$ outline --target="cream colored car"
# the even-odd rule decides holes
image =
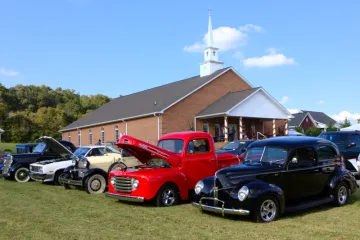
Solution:
[[[127,168],[142,165],[142,163],[136,158],[124,151],[118,150],[110,146],[92,146],[91,150],[86,157],[82,157],[74,159],[72,165],[65,169],[59,180],[66,190],[67,189],[78,187],[78,188],[85,189],[89,194],[97,194],[102,193],[106,190],[108,173],[113,170]]]

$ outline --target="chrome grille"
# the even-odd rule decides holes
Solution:
[[[7,174],[10,168],[13,161],[13,157],[10,155],[9,156],[8,155],[6,159],[5,159],[3,171],[2,170],[3,174]]]
[[[129,193],[132,192],[132,178],[124,177],[115,177],[115,180],[114,187],[116,191],[121,192]]]
[[[30,165],[30,171],[35,172],[41,172],[42,170],[40,166],[34,166]]]

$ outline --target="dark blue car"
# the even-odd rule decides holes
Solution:
[[[218,154],[229,153],[235,155],[242,155],[246,150],[246,149],[249,145],[251,143],[257,140],[235,140],[237,141],[230,142],[226,145],[220,149],[215,151]]]

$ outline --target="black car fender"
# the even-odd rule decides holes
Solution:
[[[83,184],[84,185],[87,178],[95,174],[99,174],[103,176],[106,180],[106,183],[108,183],[108,172],[107,172],[102,169],[98,168],[94,168],[92,169],[88,169],[84,175],[83,180],[82,178]]]
[[[20,168],[25,168],[30,169],[30,163],[28,162],[24,162],[21,161],[17,162],[11,166],[9,170],[10,174],[10,176],[14,176],[12,175]]]
[[[348,185],[348,188],[353,192],[355,191],[357,187],[356,184],[356,180],[355,178],[350,171],[344,168],[339,168],[335,170],[332,177],[329,182],[329,185],[330,195],[336,187],[340,182],[343,182]]]
[[[284,191],[278,186],[277,185],[262,181],[250,181],[246,183],[242,183],[238,185],[232,190],[231,197],[237,199],[239,190],[244,186],[248,187],[249,191],[249,193],[246,200],[250,201],[254,201],[266,195],[271,195],[275,197],[278,201],[279,207],[280,207],[280,211],[281,215],[284,211],[285,207],[285,200]]]

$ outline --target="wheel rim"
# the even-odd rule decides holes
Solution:
[[[338,200],[340,204],[344,204],[346,202],[348,193],[346,188],[345,186],[341,186],[339,189],[338,194]]]
[[[162,201],[164,205],[169,206],[173,204],[175,200],[175,194],[173,190],[171,189],[167,189],[163,192],[162,197]]]
[[[271,221],[275,218],[276,212],[277,211],[275,202],[271,200],[267,200],[263,202],[260,209],[260,213],[263,220],[267,222]]]
[[[64,185],[62,181],[61,182],[60,178],[65,178],[66,174],[64,173],[60,174],[60,176],[58,178],[58,182],[62,187]]]
[[[28,171],[24,170],[21,170],[17,172],[16,177],[17,175],[17,180],[21,182],[26,181],[28,181],[29,177],[29,175]]]
[[[96,178],[94,178],[91,182],[90,186],[93,191],[98,191],[101,187],[102,184],[101,183],[100,179]]]

